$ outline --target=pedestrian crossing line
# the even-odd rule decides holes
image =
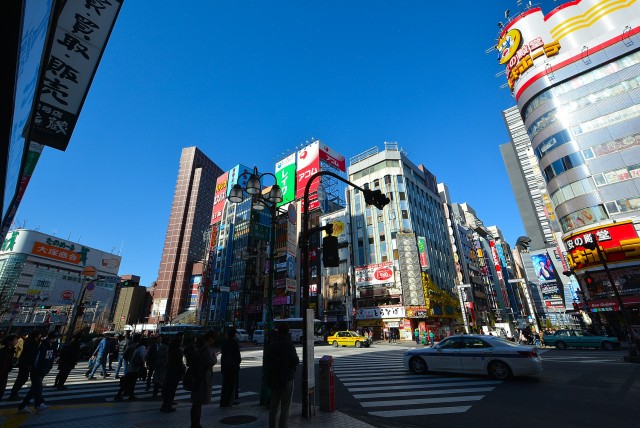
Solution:
[[[343,382],[343,385],[348,387],[355,386],[375,385],[379,388],[384,385],[389,385],[396,384],[400,382],[404,384],[433,384],[437,387],[441,382],[456,381],[461,381],[466,383],[474,383],[475,379],[462,379],[454,377],[450,377],[430,378],[424,379],[420,377],[416,379],[415,375],[412,379],[412,377],[401,378],[396,380],[384,378],[385,379],[370,379],[353,382]],[[497,381],[488,381],[492,383]],[[479,382],[485,382],[484,380]]]
[[[442,387],[464,386],[475,385],[496,385],[502,383],[498,381],[482,381],[474,382],[467,381],[463,382],[446,382],[430,384],[418,383],[420,384],[407,384],[395,386],[385,386],[384,391],[395,391],[409,389],[411,390],[416,389],[430,389]],[[347,388],[351,392],[355,392],[378,391],[382,388],[372,382],[369,387],[355,388]]]
[[[364,407],[385,407],[398,406],[417,405],[434,404],[455,402],[476,401],[483,399],[484,395],[470,395],[468,396],[457,396],[433,398],[415,399],[391,400],[368,402],[361,402],[360,404]]]
[[[338,375],[340,379],[345,381],[363,379],[371,379],[371,375],[365,375],[361,373],[357,374],[343,374],[334,372],[337,377]],[[415,375],[407,374],[407,370],[399,370],[397,371],[385,371],[385,378],[393,377],[400,378],[415,378]]]
[[[452,407],[415,408],[411,409],[394,410],[376,411],[369,412],[370,415],[375,416],[390,418],[412,416],[424,416],[442,414],[459,413],[463,413],[469,410],[472,406],[454,406]]]
[[[348,369],[334,369],[334,373],[337,374],[349,376],[350,375],[361,375],[362,366],[361,366],[356,369],[352,368]],[[390,367],[380,367],[379,369],[384,371],[385,373],[390,372],[400,372],[407,373],[406,369],[402,368],[394,368]],[[354,372],[355,369],[358,372]],[[375,367],[378,368],[378,366]]]
[[[455,394],[464,393],[489,392],[495,389],[495,387],[479,387],[475,388],[460,388],[418,392],[414,391],[384,393],[362,394],[354,394],[354,398],[359,399],[381,398],[390,397],[397,397],[408,396],[413,397],[427,395]]]

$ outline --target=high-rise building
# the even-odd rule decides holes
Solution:
[[[190,280],[193,263],[202,259],[204,254],[214,201],[216,179],[224,172],[197,147],[189,147],[182,150],[178,175],[159,271],[150,321],[170,321],[189,307],[191,288]]]

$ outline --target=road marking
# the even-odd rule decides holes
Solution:
[[[468,382],[444,382],[436,384],[426,384],[422,383],[415,385],[410,384],[397,386],[385,386],[383,390],[394,390],[417,389],[447,387],[460,386],[483,385],[496,385],[502,383],[498,381],[484,381],[472,382],[466,381]],[[373,386],[362,388],[348,388],[350,392],[380,391],[381,388],[378,386],[373,385]]]
[[[379,411],[369,412],[369,414],[373,416],[386,417],[420,416],[455,413],[464,413],[472,407],[470,406],[456,406],[454,407],[441,407],[429,408],[415,409],[397,410]]]
[[[481,400],[485,395],[470,395],[468,396],[460,396],[432,398],[406,400],[391,400],[368,402],[360,403],[364,407],[382,407],[414,405],[434,404],[443,403]]]
[[[383,380],[369,378],[365,381],[347,382],[342,384],[348,387],[369,385],[376,384],[379,389],[381,385],[387,385],[396,384],[402,381],[403,384],[411,384],[416,383],[423,384],[429,384],[433,383],[436,388],[441,382],[457,381],[461,381],[465,383],[475,383],[475,379],[463,379],[452,377],[429,378],[415,377],[408,376],[397,380],[387,380],[386,378]]]
[[[407,396],[414,397],[418,395],[430,395],[451,394],[466,393],[485,392],[489,392],[495,389],[495,387],[479,387],[477,388],[461,388],[426,391],[419,391],[421,392],[413,391],[382,393],[364,394],[354,394],[354,398],[359,399],[394,397],[398,397]]]

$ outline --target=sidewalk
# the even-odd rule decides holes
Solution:
[[[5,420],[0,419],[0,426],[4,428],[31,427],[98,428],[141,428],[146,427],[187,428],[190,423],[190,402],[180,402],[175,413],[159,413],[160,401],[138,401],[134,402],[80,404],[76,405],[53,405],[47,410],[39,414],[28,415],[18,414],[14,408],[1,410],[0,414]],[[229,409],[220,409],[217,403],[203,406],[201,424],[204,428],[233,426],[247,428],[259,428],[268,427],[268,411],[256,401],[241,404]],[[315,415],[308,421],[301,416],[301,404],[292,403],[289,419],[289,426],[293,428],[305,426],[312,427],[366,428],[372,426],[340,412],[322,412],[316,407]]]

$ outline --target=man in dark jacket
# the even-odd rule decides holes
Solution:
[[[59,371],[54,383],[54,386],[59,390],[66,390],[69,388],[64,385],[71,371],[76,365],[80,357],[81,335],[77,334],[73,338],[71,342],[64,344],[60,350],[59,357]]]
[[[10,401],[17,401],[23,399],[19,395],[20,390],[28,380],[31,369],[35,360],[42,335],[41,331],[36,331],[28,335],[27,339],[24,343],[24,345],[18,361],[18,374],[11,390],[11,393],[8,399]]]
[[[271,398],[269,416],[269,428],[275,428],[278,417],[278,409],[280,409],[280,414],[278,428],[286,428],[288,423],[288,415],[293,393],[293,385],[295,377],[296,369],[299,364],[299,359],[295,347],[290,340],[289,335],[289,326],[285,323],[278,325],[278,335],[275,341],[269,345],[268,352],[265,357],[265,364],[268,369],[268,385],[271,390]]]
[[[2,346],[0,349],[0,401],[1,401],[5,391],[9,373],[12,369],[14,363],[15,353],[15,347],[18,341],[18,337],[14,334],[9,334],[2,339]]]
[[[53,365],[56,349],[55,344],[58,338],[58,333],[51,332],[47,335],[47,339],[42,341],[38,349],[36,357],[30,372],[31,386],[28,392],[18,408],[18,413],[33,413],[33,411],[27,407],[33,397],[36,411],[39,412],[46,410],[48,407],[45,403],[42,395],[43,387],[43,379],[49,372]]]
[[[183,341],[183,332],[178,332],[172,339],[168,351],[168,360],[166,370],[166,376],[162,392],[163,403],[161,407],[160,411],[166,413],[173,412],[177,409],[173,407],[175,394],[180,381],[186,370],[183,359],[184,354],[181,348]]]
[[[231,407],[235,405],[233,400],[236,384],[238,380],[239,370],[241,359],[239,344],[236,338],[236,330],[232,326],[228,331],[228,337],[221,349],[222,356],[221,359],[221,370],[223,377],[222,387],[220,401],[220,407]]]
[[[162,341],[162,337],[158,335],[155,339],[150,340],[150,344],[148,349],[147,358],[147,370],[146,387],[146,391],[149,391],[151,386],[151,382],[153,378],[153,375],[156,369],[158,355],[163,348]]]

